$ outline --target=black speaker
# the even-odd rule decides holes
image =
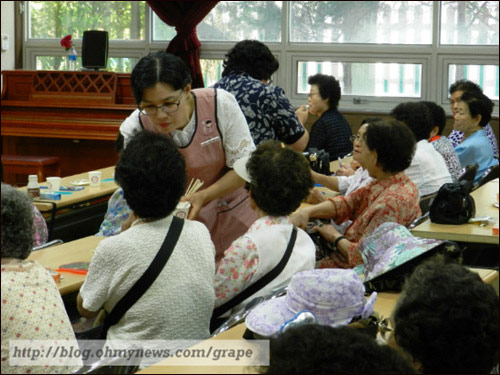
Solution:
[[[88,30],[90,31],[84,31],[83,35],[82,54],[82,68],[98,70],[100,68],[106,68],[107,64],[108,48],[108,31]]]

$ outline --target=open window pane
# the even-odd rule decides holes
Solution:
[[[68,56],[36,56],[36,70],[70,70]],[[106,70],[119,73],[120,72],[126,72],[130,73],[139,60],[138,58],[116,57],[108,57],[108,64]],[[76,70],[81,69],[81,57],[78,55],[76,65]]]
[[[432,1],[293,1],[290,15],[290,42],[332,43],[409,44],[432,44],[432,24],[433,12]]]
[[[441,44],[462,45],[499,45],[499,1],[441,1],[441,31],[440,40]]]
[[[204,82],[204,87],[209,87],[213,85],[222,78],[222,72],[223,68],[222,65],[223,59],[200,59],[201,68],[203,76]]]
[[[484,94],[493,100],[499,100],[499,65],[462,65],[450,64],[448,67],[448,87],[453,83],[459,80],[463,79],[472,81],[478,84],[483,90]]]
[[[28,1],[28,8],[28,38],[33,39],[59,39],[71,33],[73,39],[82,38],[84,30],[108,30],[110,40],[144,40],[145,1]]]
[[[323,74],[332,75],[339,80],[343,95],[368,96],[397,97],[410,97],[421,98],[422,64],[376,63],[328,62],[298,61],[298,94],[308,94],[310,87],[307,81],[309,76],[319,73]]]
[[[202,41],[238,41],[246,39],[255,39],[264,42],[281,42],[281,27],[282,1],[220,1],[197,27],[198,38]]]

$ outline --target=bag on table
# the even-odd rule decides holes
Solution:
[[[430,208],[429,215],[431,222],[439,224],[450,224],[454,225],[467,223],[469,219],[475,216],[475,203],[473,197],[469,194],[473,186],[472,181],[459,181],[454,183],[447,183],[441,186]]]

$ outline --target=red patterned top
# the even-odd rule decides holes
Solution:
[[[395,222],[407,226],[415,219],[421,215],[419,204],[419,195],[417,187],[403,171],[388,178],[379,181],[375,180],[346,196],[339,196],[328,199],[335,205],[336,215],[333,219],[338,225],[348,220],[353,220],[352,224],[345,230],[345,235],[351,243],[348,249],[348,258],[335,251],[329,258],[325,258],[319,261],[318,268],[351,268],[363,263],[359,249],[359,245],[364,237],[372,233],[375,228],[386,222]]]

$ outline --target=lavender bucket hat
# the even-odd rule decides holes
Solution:
[[[351,269],[316,269],[296,273],[292,278],[289,285],[287,295],[267,301],[255,307],[246,318],[245,322],[248,329],[262,336],[270,336],[279,331],[289,321],[300,312],[308,311],[315,315],[318,324],[333,326],[347,325],[355,316],[360,316],[364,319],[372,314],[377,292],[372,293],[368,299],[365,298],[365,288],[357,274]]]

